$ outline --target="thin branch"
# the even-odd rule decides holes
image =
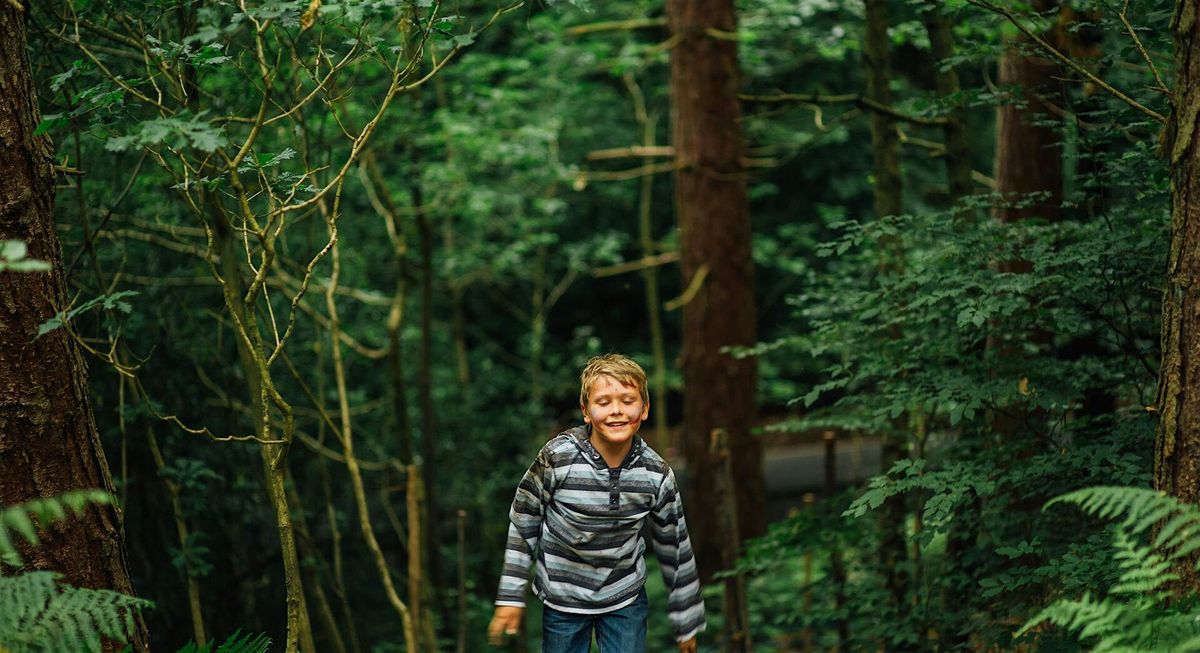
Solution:
[[[599,278],[618,275],[676,262],[680,259],[680,251],[670,251],[659,255],[643,257],[643,258],[628,262],[594,269],[591,275],[595,278]]]
[[[283,206],[277,211],[280,215],[312,206],[338,185],[355,163],[395,96],[400,93],[419,89],[457,57],[464,47],[456,46],[423,77],[407,85],[400,84],[409,72],[409,67],[394,73],[392,82],[384,96],[375,114],[353,140],[350,151],[342,167],[328,183],[309,198],[301,202]],[[502,16],[516,10],[525,4],[523,0],[495,10],[491,18],[477,31],[481,32],[487,29]]]
[[[684,292],[680,296],[665,303],[664,308],[669,311],[675,310],[683,306],[692,301],[702,288],[710,269],[708,263],[703,263],[697,269]]]
[[[628,147],[597,150],[588,153],[584,158],[589,161],[604,160],[620,158],[639,157],[651,158],[656,157],[673,157],[675,153],[673,146],[656,146],[635,145]]]
[[[666,18],[643,18],[618,21],[605,21],[569,27],[564,32],[570,35],[580,35],[605,31],[630,30],[643,28],[662,27],[667,26]]]
[[[904,113],[890,106],[884,105],[870,98],[857,94],[830,95],[781,93],[772,95],[761,95],[739,94],[739,99],[747,102],[768,103],[793,102],[807,104],[816,104],[851,103],[861,108],[877,112],[910,123],[928,126],[937,126],[944,125],[949,121],[943,117],[928,118]]]
[[[929,151],[930,158],[944,156],[946,151],[945,144],[934,141],[913,137],[908,135],[901,130],[898,130],[900,137],[901,143],[920,147]],[[971,174],[972,180],[988,188],[993,191],[997,189],[997,183],[995,179],[978,170],[972,169]]]
[[[580,171],[577,176],[574,185],[575,190],[583,190],[589,181],[622,181],[634,179],[644,176],[674,171],[682,167],[679,163],[673,161],[663,163],[649,164],[626,170],[607,172]]]
[[[1171,91],[1162,78],[1150,55],[1137,35],[1134,27],[1127,18],[1128,0],[1125,0],[1121,11],[1116,13],[1120,20],[1125,27],[1136,48],[1148,65],[1157,85],[1155,89],[1164,94],[1170,95]],[[1105,6],[1109,3],[1104,2]]]
[[[1020,31],[1038,45],[1041,49],[1090,81],[1133,108],[1164,124],[1168,122],[1167,117],[1143,105],[1106,82],[1058,50],[1044,39],[1022,23],[1014,13],[987,0],[967,0],[969,3],[1004,16]]]
[[[544,312],[548,312],[561,298],[566,291],[578,276],[578,269],[572,266],[564,276],[555,286],[547,296],[544,302]]]

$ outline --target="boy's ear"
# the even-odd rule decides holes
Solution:
[[[587,412],[586,406],[581,406],[581,414],[582,412],[584,422],[590,424],[590,417]]]

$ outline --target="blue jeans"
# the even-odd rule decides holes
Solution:
[[[562,612],[546,607],[543,612],[542,653],[589,653],[594,629],[601,653],[645,653],[648,607],[646,594],[644,588],[632,604],[615,611],[599,614],[579,614]]]

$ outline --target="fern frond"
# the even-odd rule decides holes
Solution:
[[[1154,547],[1170,550],[1177,548],[1185,542],[1194,538],[1197,531],[1197,522],[1193,515],[1182,513],[1171,517],[1163,526],[1155,538]]]
[[[252,635],[248,634],[244,635],[239,631],[234,632],[225,642],[213,649],[213,644],[209,643],[202,647],[197,647],[195,643],[191,642],[176,653],[267,653],[272,640],[267,635],[263,634]]]
[[[213,653],[267,653],[272,640],[266,635],[261,633],[253,636],[249,635],[241,636],[237,632],[224,643],[219,646]]]
[[[102,490],[82,489],[67,492],[59,495],[33,500],[0,510],[0,562],[16,568],[24,565],[11,533],[15,533],[32,545],[38,543],[37,524],[45,525],[63,519],[70,513],[81,514],[88,504],[111,504],[114,500],[110,494]]]
[[[13,653],[58,653],[67,651],[85,653],[101,653],[101,636],[118,641],[127,641],[134,627],[134,612],[153,604],[147,601],[108,590],[77,588],[58,583],[59,575],[52,572],[38,571],[11,577],[0,577],[0,648]]]
[[[1165,493],[1144,488],[1115,486],[1096,486],[1082,489],[1059,496],[1047,503],[1046,507],[1060,503],[1068,503],[1076,505],[1089,514],[1110,520],[1123,516],[1122,525],[1132,533],[1140,533],[1169,515],[1189,515],[1196,523],[1200,523],[1200,509],[1184,503]]]
[[[1175,562],[1200,548],[1200,508],[1159,492],[1143,488],[1115,487],[1095,487],[1079,490],[1059,497],[1047,504],[1072,503],[1088,513],[1118,522],[1112,543],[1121,574],[1107,597],[1098,600],[1087,594],[1079,600],[1060,600],[1045,609],[1023,627],[1022,633],[1045,621],[1065,628],[1091,644],[1089,650],[1095,653],[1181,653],[1185,651],[1200,653],[1200,614],[1195,609],[1168,605],[1166,586],[1179,577],[1172,569]],[[1151,538],[1147,532],[1161,524],[1159,531]]]
[[[1122,571],[1117,583],[1110,591],[1115,594],[1154,594],[1169,582],[1178,579],[1178,575],[1171,571],[1171,561],[1149,547],[1141,544],[1129,536],[1124,530],[1119,530],[1114,537],[1115,556]]]
[[[1089,593],[1077,600],[1060,600],[1044,609],[1024,624],[1016,634],[1020,636],[1044,622],[1063,627],[1071,631],[1076,631],[1087,628],[1091,634],[1103,635],[1117,628],[1116,623],[1127,607],[1121,604],[1106,600],[1095,600]]]

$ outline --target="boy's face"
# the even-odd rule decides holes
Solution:
[[[600,376],[588,391],[588,403],[582,407],[584,421],[592,426],[592,432],[610,445],[620,445],[630,441],[638,431],[642,422],[647,419],[649,412],[649,403],[642,400],[640,389],[635,386],[626,385],[608,376]]]

